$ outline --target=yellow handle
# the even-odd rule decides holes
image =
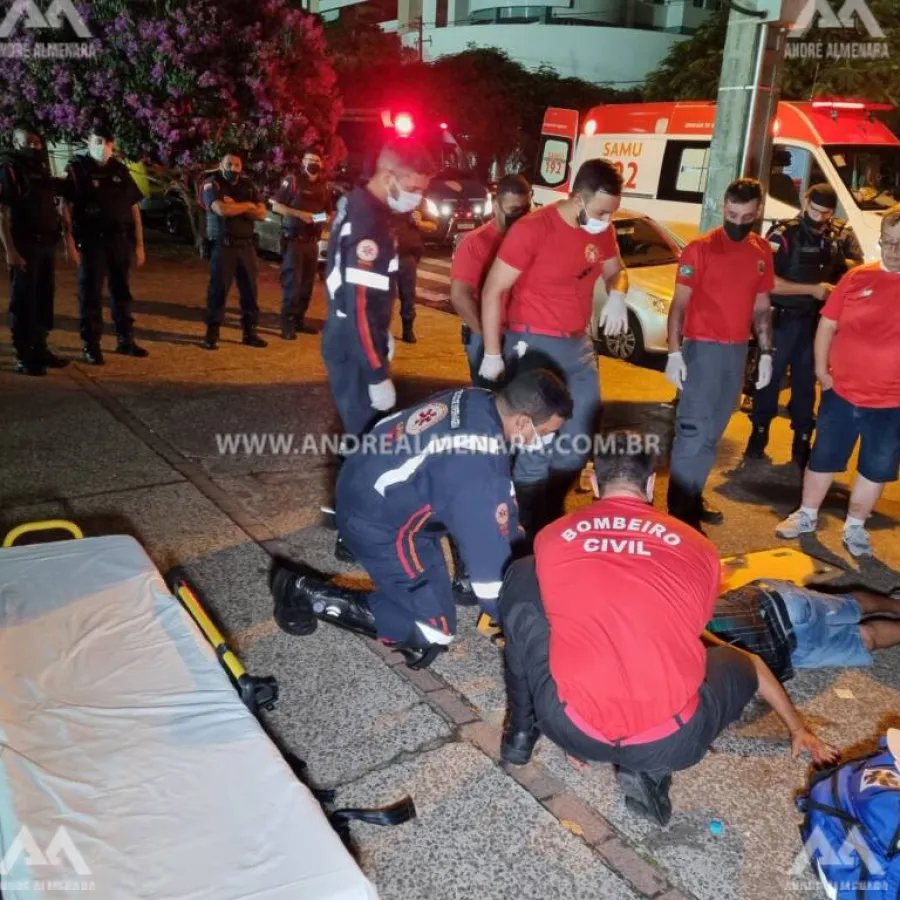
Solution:
[[[240,679],[246,672],[243,666],[228,646],[225,639],[204,610],[196,596],[187,584],[180,582],[176,586],[177,595],[208,640],[225,666],[236,680]]]
[[[11,548],[21,536],[28,533],[43,531],[61,530],[69,532],[74,539],[82,539],[84,535],[80,528],[75,523],[65,520],[58,519],[54,520],[44,520],[25,523],[12,529],[6,536],[2,544],[3,548]]]

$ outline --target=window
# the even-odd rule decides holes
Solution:
[[[669,141],[663,158],[658,195],[658,199],[680,202],[701,203],[708,179],[710,145],[708,141]]]
[[[673,264],[677,262],[680,256],[680,247],[648,219],[626,219],[614,221],[617,240],[624,265],[631,269],[640,267]]]
[[[569,139],[556,137],[544,136],[539,154],[535,184],[550,188],[556,188],[565,184],[568,179],[572,148],[572,144]]]

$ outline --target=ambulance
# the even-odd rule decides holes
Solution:
[[[546,111],[534,189],[535,204],[544,205],[566,197],[579,166],[587,159],[602,157],[614,162],[624,179],[623,206],[651,216],[687,241],[699,232],[702,199],[707,179],[716,106],[714,102],[665,102],[597,106],[581,119],[578,111],[552,108]],[[790,218],[798,212],[801,198],[810,185],[822,182],[830,183],[839,197],[838,216],[849,221],[862,245],[867,261],[879,259],[880,212],[900,201],[900,141],[875,114],[894,107],[851,100],[825,99],[806,102],[781,102],[772,126],[773,150],[769,189],[764,211],[763,234],[774,221]]]

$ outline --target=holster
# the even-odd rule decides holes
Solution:
[[[467,346],[471,343],[472,333],[471,329],[468,325],[464,323],[461,327],[461,338],[463,346]]]

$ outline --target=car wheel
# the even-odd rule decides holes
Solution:
[[[629,310],[628,317],[628,326],[625,332],[616,336],[610,336],[602,335],[601,340],[606,353],[611,357],[629,362],[638,362],[644,354],[644,345],[642,332],[639,322],[636,317]]]
[[[171,237],[186,240],[191,237],[189,225],[185,218],[183,211],[177,209],[169,210],[166,214],[165,225],[166,231]]]

